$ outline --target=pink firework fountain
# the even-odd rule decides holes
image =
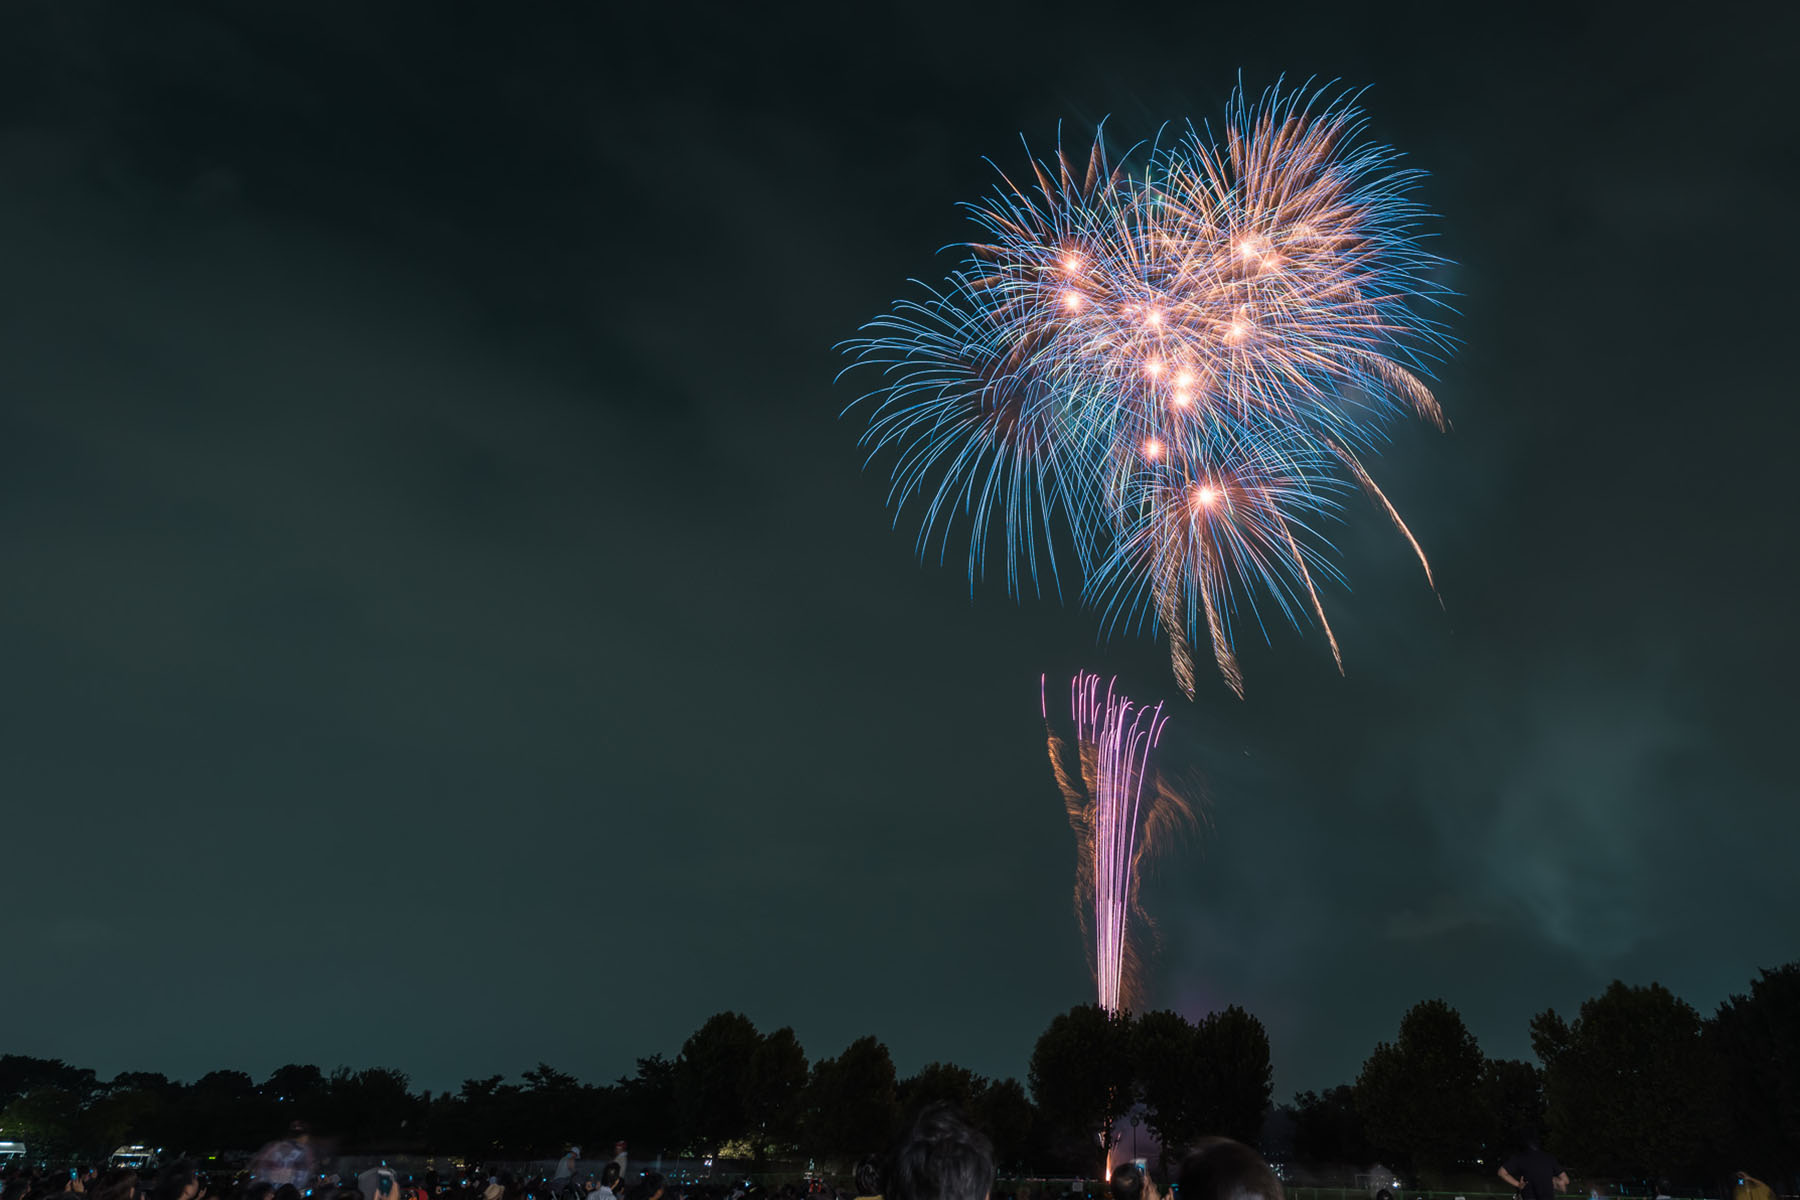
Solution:
[[[1192,810],[1150,764],[1167,719],[1163,705],[1142,706],[1118,692],[1116,679],[1108,680],[1102,692],[1100,676],[1080,672],[1071,680],[1070,693],[1074,733],[1073,751],[1051,730],[1048,735],[1050,760],[1079,844],[1075,902],[1084,930],[1091,935],[1091,959],[1100,1005],[1112,1013],[1131,1007],[1140,988],[1143,958],[1133,925],[1154,936],[1154,927],[1138,903],[1138,869],[1147,851],[1192,822]],[[1041,680],[1041,708],[1049,728],[1048,707]]]

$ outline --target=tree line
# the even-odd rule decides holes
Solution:
[[[1568,1019],[1549,1009],[1529,1021],[1536,1063],[1486,1058],[1456,1010],[1440,1000],[1417,1004],[1404,1015],[1396,1041],[1378,1044],[1350,1085],[1299,1094],[1288,1108],[1296,1156],[1309,1162],[1384,1162],[1427,1178],[1451,1175],[1513,1149],[1528,1130],[1546,1138],[1560,1159],[1592,1178],[1709,1182],[1737,1169],[1790,1181],[1800,1172],[1800,961],[1760,973],[1747,994],[1732,995],[1708,1018],[1660,985],[1629,986],[1617,980]]]
[[[243,1071],[217,1070],[185,1084],[155,1073],[128,1071],[102,1082],[93,1070],[21,1055],[0,1055],[0,1136],[27,1142],[34,1157],[98,1157],[120,1144],[141,1143],[192,1154],[252,1150],[300,1119],[344,1150],[434,1153],[487,1161],[555,1157],[569,1144],[603,1145],[624,1137],[638,1154],[714,1155],[759,1165],[807,1159],[843,1165],[887,1145],[907,1117],[933,1101],[957,1104],[992,1137],[1002,1168],[1088,1172],[1099,1169],[1100,1136],[1142,1096],[1146,1123],[1172,1140],[1220,1129],[1254,1142],[1270,1101],[1269,1041],[1257,1019],[1235,1007],[1193,1024],[1176,1013],[1112,1014],[1090,1004],[1056,1017],[1036,1044],[1026,1085],[1014,1078],[991,1079],[954,1063],[935,1061],[901,1078],[886,1046],[874,1037],[859,1038],[835,1056],[811,1062],[791,1027],[764,1033],[739,1012],[717,1013],[686,1039],[677,1055],[640,1058],[633,1075],[596,1086],[542,1063],[512,1082],[500,1076],[466,1080],[452,1093],[413,1092],[400,1071],[287,1065],[259,1081]]]
[[[401,1071],[288,1065],[259,1080],[241,1071],[218,1070],[185,1084],[148,1072],[123,1072],[108,1080],[57,1060],[0,1055],[0,1137],[27,1141],[35,1157],[94,1157],[132,1141],[193,1153],[251,1150],[301,1118],[344,1150],[433,1153],[486,1161],[552,1157],[568,1145],[629,1140],[635,1155],[709,1154],[761,1164],[808,1159],[841,1165],[886,1144],[905,1118],[928,1102],[952,1101],[992,1137],[1002,1170],[1090,1174],[1101,1170],[1123,1120],[1139,1120],[1161,1144],[1177,1147],[1205,1134],[1223,1134],[1311,1164],[1389,1164],[1427,1180],[1489,1165],[1527,1131],[1545,1132],[1558,1154],[1590,1177],[1695,1178],[1721,1169],[1762,1169],[1765,1178],[1791,1178],[1800,1166],[1800,962],[1766,972],[1707,1019],[1662,987],[1615,983],[1569,1018],[1545,1011],[1530,1021],[1536,1063],[1486,1057],[1454,1008],[1437,999],[1416,1005],[1401,1019],[1397,1039],[1375,1046],[1354,1081],[1272,1109],[1270,1043],[1259,1020],[1235,1005],[1195,1022],[1173,1012],[1113,1013],[1089,1004],[1056,1016],[1036,1041],[1024,1083],[939,1061],[901,1078],[885,1044],[863,1036],[834,1056],[811,1061],[791,1027],[763,1032],[741,1013],[717,1013],[689,1036],[673,1059],[658,1054],[637,1060],[634,1074],[596,1085],[542,1063],[518,1077],[467,1079],[455,1092],[414,1092]]]

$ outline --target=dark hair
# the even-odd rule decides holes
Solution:
[[[882,1194],[882,1161],[880,1155],[870,1154],[865,1156],[855,1165],[854,1180],[857,1191],[860,1196],[876,1196]]]
[[[299,1188],[291,1183],[284,1183],[273,1191],[273,1200],[303,1200],[303,1195]]]
[[[152,1200],[181,1200],[183,1193],[189,1184],[196,1181],[197,1175],[194,1161],[183,1158],[174,1160],[162,1167],[150,1192]]]
[[[992,1145],[987,1137],[969,1124],[951,1105],[940,1103],[926,1106],[903,1133],[889,1159],[885,1200],[986,1200],[996,1179]]]
[[[240,1200],[266,1200],[275,1194],[276,1188],[274,1184],[267,1180],[255,1180],[247,1185],[240,1194]]]
[[[131,1200],[139,1186],[139,1173],[133,1168],[110,1168],[98,1176],[88,1192],[90,1200]]]
[[[617,1163],[609,1160],[603,1167],[600,1176],[600,1185],[616,1191],[621,1177],[621,1173]]]
[[[1141,1200],[1145,1190],[1146,1176],[1144,1169],[1134,1162],[1128,1162],[1113,1169],[1110,1182],[1111,1191],[1114,1200]]]
[[[1208,1137],[1200,1140],[1182,1163],[1179,1175],[1179,1193],[1182,1200],[1285,1200],[1284,1192],[1279,1179],[1263,1159],[1253,1150],[1239,1142],[1221,1137]]]

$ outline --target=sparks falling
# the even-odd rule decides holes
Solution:
[[[848,345],[860,363],[883,371],[863,440],[872,457],[893,453],[891,506],[922,505],[919,552],[947,554],[954,527],[967,522],[969,583],[984,573],[989,539],[1001,537],[1008,589],[1072,586],[1101,611],[1107,628],[1149,628],[1167,635],[1175,678],[1191,698],[1195,672],[1189,645],[1208,643],[1222,679],[1241,697],[1244,684],[1235,646],[1244,623],[1267,630],[1266,616],[1319,627],[1341,672],[1344,662],[1323,601],[1328,587],[1344,584],[1327,531],[1359,492],[1397,527],[1431,577],[1423,551],[1366,466],[1396,421],[1411,416],[1445,429],[1444,415],[1424,376],[1450,348],[1442,259],[1424,250],[1426,211],[1410,197],[1421,173],[1398,167],[1396,151],[1369,143],[1355,97],[1270,91],[1258,103],[1234,94],[1221,139],[1194,127],[1113,162],[1100,138],[1082,154],[1032,162],[1023,186],[1007,179],[969,214],[981,229],[960,269],[923,299],[901,301]]]
[[[1102,693],[1100,677],[1082,672],[1070,682],[1070,705],[1074,728],[1074,771],[1064,742],[1050,728],[1044,682],[1040,680],[1040,704],[1046,723],[1050,761],[1079,845],[1075,905],[1085,931],[1090,934],[1090,957],[1100,1005],[1113,1013],[1131,1007],[1141,983],[1143,958],[1133,925],[1152,937],[1155,929],[1138,900],[1139,868],[1147,853],[1193,821],[1191,808],[1151,765],[1152,756],[1168,718],[1161,704],[1142,707],[1117,691],[1116,679],[1107,681]]]

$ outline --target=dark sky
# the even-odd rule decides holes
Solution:
[[[1703,1010],[1800,949],[1793,772],[1796,112],[1789,17],[1723,5],[1664,21],[1633,5],[1540,21],[1499,6],[851,6],[762,17],[754,7],[33,1],[0,10],[0,752],[6,798],[6,1050],[179,1075],[298,1062],[398,1066],[427,1088],[546,1061],[608,1079],[727,1007],[796,1031],[814,1057],[876,1033],[907,1072],[933,1057],[1016,1075],[1051,1015],[1092,996],[1068,899],[1074,850],[1040,745],[1039,672],[1115,671],[1135,696],[1177,699],[1159,643],[1096,640],[1094,613],[969,587],[958,567],[920,566],[860,463],[835,347],[968,232],[955,208],[1065,121],[1078,141],[1102,115],[1122,140],[1220,113],[1232,83],[1318,76],[1367,85],[1374,132],[1422,166],[1462,304],[1462,350],[1439,379],[1453,434],[1404,428],[1376,471],[1434,560],[1443,609],[1379,514],[1359,514],[1340,539],[1354,591],[1327,596],[1349,675],[1314,634],[1243,646],[1247,700],[1210,681],[1176,710],[1163,758],[1206,779],[1209,831],[1148,889],[1167,936],[1150,999],[1190,1014],[1242,1003],[1270,1027],[1280,1095],[1346,1080],[1413,1001],[1447,997],[1493,1054],[1523,1055],[1532,1011],[1572,1007],[1613,978],[1667,983]]]

